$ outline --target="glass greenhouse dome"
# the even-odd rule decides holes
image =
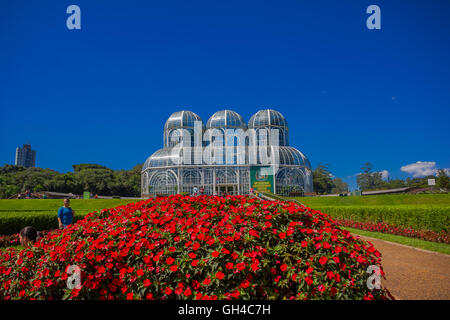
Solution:
[[[216,195],[233,194],[248,194],[251,189],[288,196],[301,195],[312,193],[312,174],[310,162],[303,153],[289,145],[287,121],[279,111],[269,109],[259,111],[251,117],[247,124],[237,112],[230,110],[222,110],[213,114],[205,125],[198,115],[190,111],[180,111],[173,113],[165,123],[163,135],[164,139],[163,148],[155,152],[145,161],[141,175],[141,187],[142,197],[151,197],[182,193],[192,194],[196,189],[199,193]]]

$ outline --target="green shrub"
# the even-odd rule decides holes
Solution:
[[[363,222],[371,221],[377,223],[384,222],[394,226],[409,227],[418,230],[430,230],[438,232],[444,231],[449,233],[450,229],[450,207],[430,207],[392,206],[377,206],[373,207],[365,206],[337,206],[335,207],[328,206],[324,207],[316,208],[336,219],[342,219]]]
[[[328,197],[295,197],[295,198],[309,207],[314,208],[320,208],[326,206],[385,206],[402,205],[417,206],[415,205],[424,206],[445,206],[450,207],[450,194],[393,194],[389,195],[354,196],[346,196],[340,197],[336,196]]]
[[[48,212],[37,213],[35,212],[31,213],[15,212],[9,212],[7,213],[2,213],[0,216],[0,234],[4,235],[8,235],[18,233],[23,227],[28,226],[32,226],[39,230],[49,230],[58,228],[57,214],[53,212],[52,213]],[[74,216],[74,222],[75,222],[83,218],[87,213],[79,213]]]

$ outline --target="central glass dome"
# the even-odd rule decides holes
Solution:
[[[211,129],[215,128],[219,129],[238,128],[246,129],[247,125],[241,115],[234,111],[230,110],[222,110],[213,114],[209,119],[206,126],[207,129]]]

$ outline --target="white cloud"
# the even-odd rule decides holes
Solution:
[[[381,173],[382,177],[382,179],[387,180],[389,176],[389,171],[385,170],[380,171],[378,172]]]
[[[418,161],[415,163],[409,164],[401,167],[400,170],[402,171],[413,175],[413,177],[422,177],[430,175],[434,175],[437,174],[436,162],[426,162]]]

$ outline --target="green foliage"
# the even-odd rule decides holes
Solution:
[[[331,191],[332,194],[336,194],[347,193],[348,191],[348,184],[343,181],[343,180],[339,178],[334,178],[333,181],[334,186],[332,190]]]
[[[19,192],[30,190],[35,192],[42,191],[49,191],[66,193],[81,194],[85,191],[89,191],[94,194],[109,196],[124,196],[135,197],[140,195],[140,172],[143,165],[136,165],[132,170],[113,170],[103,166],[95,164],[81,164],[77,165],[73,165],[74,172],[60,173],[53,170],[40,168],[29,168],[7,165],[0,167],[0,198],[11,198]]]
[[[110,170],[106,167],[101,165],[95,164],[80,164],[76,165],[72,165],[74,172],[79,172],[88,169],[106,169]]]
[[[58,199],[50,199],[42,200],[38,199],[20,200],[0,200],[0,234],[13,234],[18,232],[22,228],[29,225],[33,226],[39,230],[50,230],[58,227],[57,218],[57,210],[63,205],[63,201]],[[125,199],[121,200],[115,199],[102,199],[80,200],[75,199],[71,201],[71,206],[75,213],[74,217],[75,221],[85,216],[87,213],[130,203],[136,201],[131,199]]]
[[[322,165],[320,164],[313,172],[313,187],[316,192],[320,194],[330,193],[333,187],[333,184],[331,176],[332,176],[328,169],[326,165]]]
[[[368,221],[377,223],[384,222],[394,226],[409,227],[418,230],[431,230],[437,232],[443,231],[450,232],[450,207],[437,207],[433,208],[410,206],[379,206],[375,207],[361,206],[337,206],[335,207],[327,207],[315,208],[337,219],[344,219],[361,222]]]
[[[365,191],[375,190],[390,189],[401,188],[405,187],[420,188],[424,188],[428,187],[428,179],[436,178],[436,184],[439,188],[446,189],[450,189],[450,179],[447,174],[445,170],[439,169],[436,177],[432,175],[427,176],[423,177],[412,178],[408,178],[404,180],[400,179],[391,179],[383,180],[380,172],[372,172],[372,165],[369,163],[365,163],[364,168],[360,168],[364,171],[357,176],[357,183],[360,190]]]
[[[344,193],[348,191],[348,185],[343,181],[339,178],[333,179],[331,173],[326,165],[320,164],[313,172],[313,187],[315,192],[319,194],[340,193]]]
[[[353,228],[345,227],[341,227],[344,229],[349,231],[354,234],[371,237],[383,240],[402,244],[415,247],[442,253],[446,254],[450,254],[450,244],[432,242],[419,239],[396,235],[387,234],[378,232],[372,232]]]
[[[356,196],[336,197],[307,197],[295,198],[307,206],[324,212],[330,215],[334,218],[357,221],[384,222],[393,225],[405,227],[410,227],[417,230],[432,230],[438,232],[446,229],[447,233],[450,229],[450,194],[420,194],[416,195],[408,194],[399,194],[395,195]]]
[[[20,212],[10,212],[6,213],[2,213],[0,216],[0,234],[5,235],[14,234],[19,232],[23,227],[28,226],[32,226],[39,230],[46,230],[57,229],[58,227],[57,217],[56,213],[44,212],[30,212],[26,213]],[[74,216],[74,222],[84,217],[88,213],[86,212]]]
[[[382,174],[379,172],[371,172],[372,166],[370,163],[365,163],[363,168],[362,166],[363,173],[358,174],[357,177],[357,183],[359,188],[363,191],[380,189],[384,182],[382,178]]]
[[[450,179],[445,171],[446,170],[439,169],[438,172],[436,184],[439,188],[448,189],[450,189]]]
[[[427,206],[427,207],[442,206],[450,207],[450,194],[388,194],[384,195],[358,196],[332,197],[298,197],[296,199],[308,206],[314,208],[318,208],[326,206],[371,206],[394,205]]]

